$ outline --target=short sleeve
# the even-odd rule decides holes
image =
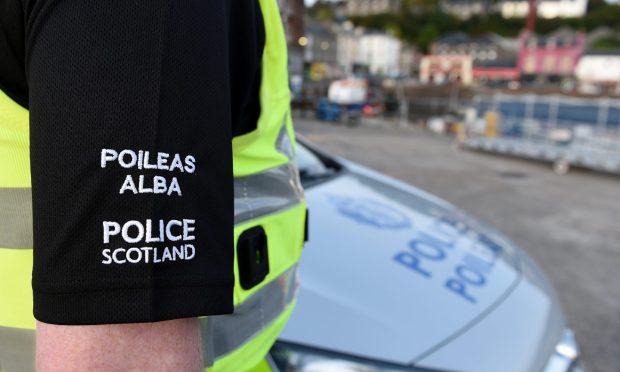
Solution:
[[[227,1],[109,0],[84,0],[76,1],[26,1],[26,69],[29,87],[34,245],[33,289],[35,318],[55,324],[90,324],[144,322],[232,312],[233,300],[233,187],[231,141],[231,109],[228,18]]]

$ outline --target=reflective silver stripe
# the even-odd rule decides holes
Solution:
[[[35,334],[34,330],[9,328],[0,326],[0,371],[5,372],[35,372]]]
[[[277,278],[270,282],[240,305],[235,308],[233,314],[205,317],[201,319],[201,329],[205,367],[212,366],[214,361],[226,355],[242,346],[267,327],[288,309],[295,298],[299,287],[297,272],[297,266],[295,265]],[[34,371],[35,349],[35,334],[33,330],[9,328],[0,326],[0,372],[27,372]]]
[[[295,155],[294,152],[292,142],[289,135],[288,130],[286,123],[288,116],[288,112],[284,117],[282,127],[278,135],[276,142],[276,149],[283,154],[287,156],[289,160],[293,160]]]
[[[282,125],[275,144],[277,150],[289,158],[288,164],[253,175],[235,178],[234,185],[235,225],[240,223],[259,217],[292,207],[302,201],[304,196],[295,159],[291,140],[289,136],[286,124],[288,113],[284,116]]]
[[[297,204],[303,199],[303,193],[295,163],[291,163],[254,175],[234,178],[234,193],[235,223],[237,224],[284,209],[288,208]],[[32,205],[30,188],[0,188],[0,248],[19,249],[32,249]]]
[[[0,188],[0,248],[19,249],[31,249],[33,245],[32,234],[32,211],[31,188]]]
[[[269,326],[291,305],[296,296],[299,287],[297,273],[297,266],[295,265],[254,294],[240,305],[235,308],[233,314],[213,316],[201,318],[201,328],[205,366],[212,366],[214,361],[226,355],[242,346],[256,335]],[[0,370],[4,372],[20,371],[34,371],[34,331],[10,328],[0,327]]]
[[[248,176],[236,177],[234,181],[234,191],[235,225],[247,221],[294,206],[301,202],[304,198],[298,172],[294,162],[289,162],[288,164],[275,168],[270,169],[264,172]]]
[[[201,327],[205,360],[205,366],[213,366],[213,361],[224,356],[237,349],[267,327],[283,313],[293,301],[298,290],[297,266],[296,265],[272,281],[234,309],[234,313],[230,315],[222,315],[206,317],[201,319]]]

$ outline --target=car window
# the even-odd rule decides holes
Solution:
[[[299,168],[301,174],[312,175],[320,174],[328,172],[328,169],[318,157],[302,144],[298,144],[297,151],[296,155]]]
[[[326,180],[336,175],[341,170],[341,166],[333,160],[317,154],[301,143],[298,142],[296,157],[299,169],[301,182],[305,188],[313,185],[320,181]]]

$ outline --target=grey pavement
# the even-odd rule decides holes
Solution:
[[[587,370],[597,372],[620,372],[620,177],[608,176],[574,169],[567,175],[561,176],[553,173],[549,164],[528,161],[457,149],[450,138],[434,135],[418,128],[400,128],[394,124],[376,122],[366,123],[354,128],[303,119],[295,119],[297,131],[307,139],[333,154],[345,157],[426,190],[450,202],[482,220],[494,225],[530,254],[546,271],[559,294],[569,322],[576,333]]]

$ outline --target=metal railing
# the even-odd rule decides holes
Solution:
[[[571,165],[607,172],[620,174],[620,100],[606,99],[595,99],[554,96],[515,96],[499,94],[491,97],[477,97],[472,104],[481,112],[495,112],[483,118],[479,117],[475,123],[467,123],[465,146],[469,148],[551,162],[558,173],[566,173]]]

